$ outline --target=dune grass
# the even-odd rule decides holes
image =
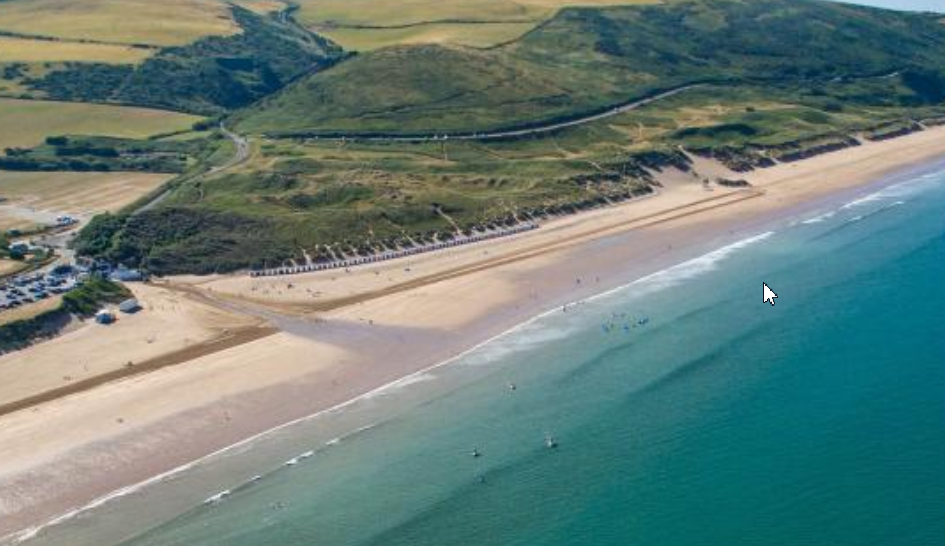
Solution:
[[[78,134],[135,138],[141,138],[188,129],[202,117],[144,108],[45,101],[37,101],[0,98],[0,149],[11,147],[25,147],[37,145],[50,135]]]
[[[19,0],[0,3],[0,30],[22,34],[47,36],[71,40],[87,40],[123,44],[145,44],[163,46],[185,45],[207,35],[230,35],[238,32],[238,27],[231,18],[226,3],[215,0],[54,0]]]

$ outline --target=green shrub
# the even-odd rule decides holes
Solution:
[[[204,38],[186,46],[164,48],[137,66],[114,65],[91,63],[67,63],[63,69],[51,71],[43,77],[30,82],[31,89],[46,93],[52,99],[91,102],[116,102],[143,105],[213,115],[246,105],[274,92],[301,75],[332,64],[342,56],[338,46],[294,24],[259,15],[240,7],[230,5],[234,18],[241,28],[241,32],[230,36],[213,36]]]

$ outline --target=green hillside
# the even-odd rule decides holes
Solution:
[[[689,161],[680,148],[742,171],[860,144],[858,139],[880,140],[945,122],[945,25],[928,16],[804,0],[690,0],[647,6],[568,9],[513,43],[490,49],[432,45],[392,47],[349,57],[229,115],[226,125],[253,138],[253,154],[237,168],[211,177],[185,177],[174,185],[159,205],[144,211],[99,218],[83,232],[77,247],[81,252],[143,267],[157,273],[218,272],[280,263],[284,260],[370,252],[452,237],[458,228],[467,232],[606,205],[652,191],[652,172],[670,165],[688,171]],[[603,112],[607,117],[550,131],[495,139],[384,139],[392,135],[427,136],[541,126]],[[613,109],[664,89],[684,90],[630,110]],[[47,146],[28,153],[26,160],[50,162],[57,149]]]
[[[342,56],[341,50],[334,44],[295,25],[291,19],[257,14],[237,6],[231,6],[234,21],[239,25],[241,32],[228,36],[209,36],[185,46],[163,48],[136,66],[83,62],[72,62],[27,82],[28,89],[54,99],[87,102],[110,102],[150,106],[202,114],[217,114],[246,105],[277,90],[297,78],[330,65]]]
[[[911,67],[936,72],[945,67],[945,27],[934,17],[817,1],[797,0],[696,0],[653,6],[567,9],[517,41],[488,51],[439,46],[406,47],[366,53],[333,69],[314,74],[237,116],[238,126],[245,131],[278,134],[398,134],[468,132],[527,126],[598,111],[660,90],[702,81],[786,86],[889,73]]]
[[[286,133],[307,131],[316,127],[327,132],[403,132],[435,130],[461,131],[466,129],[502,125],[510,110],[495,105],[509,105],[518,116],[537,118],[568,107],[574,99],[568,96],[568,90],[558,86],[545,68],[526,64],[495,52],[448,46],[425,45],[391,48],[358,56],[325,72],[324,77],[304,79],[287,91],[264,101],[247,112],[236,114],[242,131]]]

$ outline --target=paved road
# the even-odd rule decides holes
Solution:
[[[249,158],[250,150],[248,139],[228,130],[222,122],[219,127],[221,132],[234,143],[236,149],[234,155],[224,163],[218,166],[212,168],[197,177],[213,175],[232,168],[241,164]],[[138,214],[150,210],[156,206],[168,196],[171,189],[167,189],[149,202],[135,211],[134,214]]]
[[[222,122],[219,127],[221,132],[233,142],[236,147],[235,153],[228,161],[221,165],[212,168],[205,174],[210,175],[227,170],[244,162],[249,158],[250,152],[250,148],[248,140],[244,137],[229,131]]]
[[[602,112],[563,122],[556,122],[524,129],[460,133],[451,134],[447,132],[436,134],[398,136],[393,134],[389,135],[359,136],[340,136],[310,137],[314,140],[374,142],[423,142],[453,140],[472,140],[476,141],[515,138],[552,132],[601,120],[633,110],[657,101],[677,95],[686,91],[711,85],[707,83],[695,83],[681,86],[641,99],[623,104]],[[837,77],[834,81],[841,81],[845,79],[865,80],[894,78],[900,74],[901,69],[877,75],[854,75]]]
[[[452,134],[437,134],[402,136],[390,135],[364,136],[366,137],[349,136],[311,137],[315,140],[341,141],[382,142],[424,142],[450,140],[489,140],[515,138],[558,131],[565,128],[583,125],[618,115],[641,107],[656,101],[674,96],[689,90],[705,86],[707,84],[691,84],[669,90],[649,97],[624,104],[602,112],[571,120],[522,129]]]

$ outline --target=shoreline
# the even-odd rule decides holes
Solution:
[[[33,416],[88,407],[94,401],[106,414],[122,404],[121,399],[110,405],[104,400],[117,391],[136,389],[135,395],[155,394],[168,382],[189,380],[202,369],[206,374],[199,377],[206,387],[221,378],[210,367],[230,369],[238,354],[256,350],[261,359],[325,357],[316,368],[286,365],[284,370],[256,367],[246,373],[268,370],[273,376],[266,385],[245,381],[226,396],[195,398],[186,411],[172,411],[137,426],[138,435],[157,429],[171,430],[194,412],[207,414],[225,406],[241,425],[225,434],[202,435],[208,425],[187,427],[175,438],[164,438],[165,443],[189,437],[201,440],[136,468],[103,468],[126,487],[166,474],[169,468],[135,479],[161,467],[189,467],[219,451],[229,451],[299,421],[343,407],[423,373],[445,365],[560,308],[562,304],[604,294],[719,246],[721,241],[748,234],[759,225],[776,223],[834,201],[894,184],[897,174],[927,168],[945,157],[945,130],[916,133],[944,141],[930,144],[926,158],[886,157],[865,172],[816,191],[797,181],[831,166],[835,173],[864,162],[845,150],[747,176],[762,194],[747,198],[673,215],[658,196],[647,201],[664,209],[642,223],[639,218],[577,231],[567,240],[569,226],[600,223],[643,203],[629,202],[598,214],[593,211],[548,227],[557,244],[520,256],[489,258],[485,266],[468,266],[449,276],[442,271],[412,279],[407,285],[382,286],[368,299],[337,301],[327,309],[274,298],[269,304],[270,321],[284,333],[202,357],[187,366],[176,366],[47,402],[32,412],[12,413],[0,421],[22,431],[53,424],[56,420]],[[13,511],[0,527],[1,543],[15,527],[23,529],[103,497],[87,485],[75,491],[40,500],[31,510]],[[56,464],[73,451],[128,447],[117,437],[93,437],[64,446],[47,463]],[[216,279],[185,286],[235,304],[258,302],[233,296],[223,290],[232,279]],[[865,146],[874,151],[906,148],[903,138]],[[424,269],[432,260],[450,271],[449,257],[436,256],[420,261]],[[388,369],[378,371],[368,364],[388,360]],[[792,183],[802,186],[796,193],[778,191]],[[20,467],[20,473],[34,471],[40,464]],[[601,274],[596,283],[588,280],[595,270]],[[475,245],[471,255],[490,247]],[[288,309],[295,312],[282,317],[277,311]],[[419,316],[440,309],[432,318]],[[718,197],[745,193],[719,192]],[[116,486],[103,494],[122,491]],[[252,415],[262,409],[267,415]]]

